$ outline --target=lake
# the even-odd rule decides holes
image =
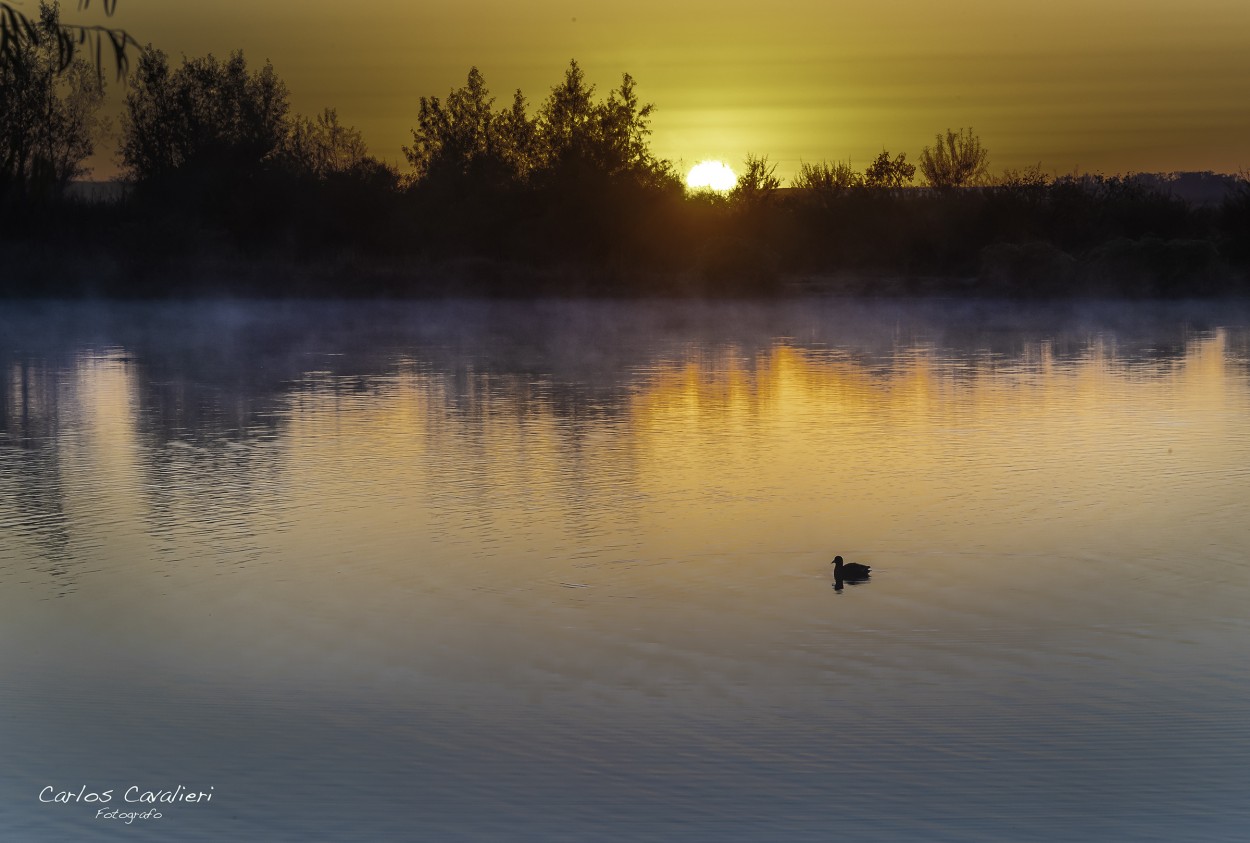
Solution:
[[[759,841],[1234,841],[1250,833],[1250,314],[1239,302],[1036,305],[810,299],[775,302],[4,303],[0,318],[0,808],[6,838],[25,841]],[[833,555],[873,567],[866,582],[834,582]]]

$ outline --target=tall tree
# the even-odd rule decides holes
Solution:
[[[561,83],[553,87],[540,109],[537,123],[543,167],[550,169],[559,166],[562,161],[589,159],[592,153],[595,117],[594,98],[595,85],[586,83],[584,73],[576,61],[572,60]]]
[[[122,159],[131,177],[141,183],[181,177],[201,181],[225,181],[225,186],[249,177],[275,163],[289,132],[287,88],[268,63],[259,71],[249,72],[242,51],[236,51],[226,62],[210,56],[185,60],[179,68],[171,70],[165,54],[148,46],[142,54],[126,100],[121,147]]]
[[[655,105],[640,103],[633,77],[623,73],[621,84],[602,102],[595,102],[596,86],[587,83],[581,67],[574,59],[566,70],[563,81],[552,89],[539,111],[536,125],[538,167],[545,172],[548,182],[574,182],[586,176],[648,187],[677,186],[679,182],[669,161],[655,158],[649,147],[650,121]]]
[[[413,144],[402,149],[413,168],[418,182],[439,183],[469,179],[480,182],[505,183],[518,177],[517,169],[525,155],[523,138],[525,134],[524,102],[519,93],[511,111],[498,116],[493,110],[494,98],[490,96],[483,76],[477,67],[471,67],[464,86],[450,92],[444,101],[435,96],[420,98],[417,125],[412,131]],[[505,130],[515,134],[505,136]]]
[[[94,152],[94,143],[104,124],[98,114],[104,95],[103,81],[83,60],[73,60],[63,66],[55,35],[60,29],[58,5],[45,3],[40,4],[40,17],[35,27],[41,37],[27,39],[14,47],[17,53],[0,62],[0,195],[22,199],[55,197],[61,193],[71,180],[87,173],[82,162]]]

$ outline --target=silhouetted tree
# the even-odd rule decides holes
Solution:
[[[750,207],[759,207],[771,201],[780,187],[780,180],[775,176],[776,165],[769,165],[767,156],[756,156],[749,153],[744,162],[744,171],[729,194],[730,203]]]
[[[402,149],[413,167],[415,181],[431,183],[451,181],[461,183],[466,179],[493,184],[504,184],[515,181],[523,174],[529,155],[522,138],[527,134],[528,121],[524,120],[524,103],[519,91],[512,111],[498,116],[493,110],[494,98],[490,96],[481,72],[474,66],[469,72],[465,86],[450,92],[445,101],[435,97],[420,97],[417,125],[412,131],[413,144]],[[513,132],[512,136],[504,136],[505,131]]]
[[[957,133],[947,129],[944,137],[940,134],[936,135],[935,144],[932,148],[926,146],[922,151],[919,161],[921,171],[931,186],[941,189],[964,187],[981,183],[988,178],[988,151],[982,146],[979,137],[970,128],[962,129]]]
[[[620,87],[610,93],[606,101],[595,103],[595,86],[587,83],[578,62],[572,60],[563,81],[552,89],[539,111],[536,123],[536,163],[545,183],[559,182],[572,183],[587,177],[611,181],[623,181],[645,187],[670,187],[680,183],[668,161],[654,158],[649,148],[650,120],[655,106],[640,103],[633,78],[627,73],[623,75]]]
[[[654,104],[640,104],[632,77],[626,72],[619,88],[609,93],[608,99],[599,108],[600,147],[599,162],[607,172],[614,174],[626,174],[638,184],[655,187],[672,187],[679,181],[669,161],[655,158],[649,147],[650,119],[654,109]]]
[[[15,53],[0,62],[0,197],[48,199],[60,195],[71,180],[88,172],[82,163],[94,150],[94,141],[104,123],[97,114],[104,97],[103,81],[83,60],[73,60],[65,66],[55,36],[60,26],[56,4],[41,3],[39,21],[30,25],[41,35],[11,45]]]
[[[1217,226],[1222,242],[1222,250],[1233,264],[1240,266],[1246,274],[1245,283],[1250,287],[1250,172],[1242,170],[1234,179],[1222,199],[1219,212]]]
[[[8,2],[0,2],[0,65],[19,65],[30,56],[32,50],[45,50],[56,55],[55,69],[58,74],[67,72],[85,50],[95,67],[97,76],[102,78],[102,68],[106,42],[113,52],[113,59],[120,79],[129,68],[128,49],[140,46],[124,29],[95,25],[79,25],[58,21],[52,30],[42,25],[42,9],[39,20],[31,20],[19,8]],[[110,17],[116,9],[116,0],[103,0],[103,8]],[[90,0],[78,0],[78,8],[85,11],[90,5]]]
[[[283,156],[290,128],[287,89],[270,64],[251,72],[240,50],[223,62],[210,55],[186,60],[173,70],[163,52],[149,47],[144,50],[132,77],[122,120],[121,157],[126,174],[135,184],[135,202],[149,207],[155,223],[168,231],[167,242],[184,241],[188,250],[215,249],[214,239],[223,236],[246,253],[255,254],[286,242],[300,198],[292,189],[292,178]]]
[[[837,162],[831,163],[822,161],[817,163],[801,162],[798,172],[792,180],[792,187],[822,194],[836,195],[863,184],[863,174],[854,171],[849,162]]]
[[[798,172],[792,180],[792,186],[802,192],[798,200],[805,206],[815,206],[828,211],[850,191],[863,186],[864,174],[854,171],[849,162],[830,163],[822,161],[818,163],[801,162]]]
[[[592,144],[594,115],[594,86],[586,83],[584,73],[574,59],[570,64],[561,83],[553,87],[539,111],[538,128],[541,152],[541,165],[548,170],[571,158],[588,159]]]
[[[883,150],[875,161],[866,170],[864,174],[864,185],[871,188],[892,189],[900,188],[914,179],[916,166],[906,163],[906,153],[901,153],[896,157],[891,159],[888,151]]]
[[[126,100],[121,147],[122,160],[130,176],[141,184],[171,179],[229,187],[276,163],[288,136],[288,90],[269,64],[249,74],[242,51],[236,51],[224,62],[210,56],[185,60],[179,68],[171,71],[165,52],[148,47],[142,54]]]
[[[511,173],[518,179],[523,181],[534,168],[537,151],[537,128],[536,121],[528,116],[526,99],[518,88],[514,93],[513,102],[509,108],[495,115],[492,124],[498,139],[498,153]]]
[[[331,175],[351,172],[362,166],[368,157],[367,148],[360,132],[353,127],[345,127],[339,121],[336,109],[327,108],[314,119],[298,115],[292,120],[290,130],[285,143],[284,154],[298,173],[307,174],[323,179]]]

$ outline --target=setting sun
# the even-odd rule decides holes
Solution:
[[[719,192],[727,192],[735,186],[737,178],[732,169],[722,161],[710,160],[705,160],[696,164],[689,172],[686,179],[688,187],[695,190],[708,189]]]

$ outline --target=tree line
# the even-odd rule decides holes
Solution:
[[[1250,265],[1250,192],[1244,177],[1223,177],[1228,188],[1222,203],[1194,206],[1139,176],[1047,176],[1038,166],[991,177],[988,152],[971,128],[940,132],[915,160],[883,150],[861,173],[846,162],[803,162],[786,191],[766,156],[746,156],[738,183],[728,194],[687,191],[672,162],[656,157],[649,146],[654,105],[641,102],[631,75],[602,95],[575,60],[536,106],[519,90],[500,104],[476,67],[448,95],[419,97],[403,172],[369,154],[361,134],[329,107],[310,117],[291,112],[288,89],[270,64],[250,69],[242,53],[170,61],[162,51],[144,47],[128,80],[118,153],[130,190],[124,201],[99,207],[66,198],[106,126],[99,116],[106,82],[96,66],[63,53],[57,7],[43,3],[36,23],[46,37],[7,43],[0,60],[0,234],[12,257],[0,286],[7,293],[57,292],[58,286],[111,294],[164,295],[220,283],[234,291],[286,294],[412,293],[430,289],[517,294],[571,291],[606,294],[672,292],[751,294],[781,290],[800,277],[852,292],[961,290],[1024,295],[1113,294],[1179,295],[1243,290]],[[918,172],[927,189],[911,189]]]

